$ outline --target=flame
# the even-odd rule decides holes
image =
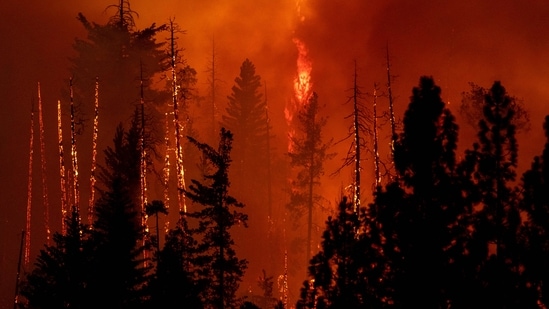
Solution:
[[[292,152],[293,148],[292,141],[295,135],[294,116],[307,102],[312,92],[312,84],[311,80],[312,62],[308,55],[308,49],[303,41],[294,37],[293,41],[297,49],[298,55],[296,63],[297,65],[297,73],[294,82],[294,99],[289,102],[284,111],[285,117],[288,127],[289,142],[288,143],[288,151]]]
[[[294,90],[297,102],[301,107],[305,104],[309,98],[311,94],[312,84],[311,80],[312,62],[308,55],[308,50],[304,42],[297,38],[294,38],[293,41],[298,51],[297,66],[297,76],[294,81]]]
[[[184,191],[185,187],[184,172],[183,157],[183,153],[181,139],[181,132],[182,130],[179,117],[178,100],[178,91],[179,87],[177,84],[177,77],[175,68],[175,64],[172,64],[172,90],[173,110],[174,134],[176,143],[175,147],[176,155],[177,185],[178,195],[179,213],[187,214],[187,209],[185,201],[185,195]],[[173,55],[173,62],[171,63],[175,63],[175,55]]]

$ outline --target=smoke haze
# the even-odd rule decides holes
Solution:
[[[346,103],[352,85],[355,59],[358,67],[358,81],[364,92],[372,92],[375,82],[383,91],[386,83],[386,46],[389,46],[392,74],[397,76],[393,83],[398,118],[403,116],[413,86],[417,86],[420,75],[432,75],[442,90],[442,96],[457,117],[460,128],[460,148],[470,147],[475,132],[457,115],[462,92],[469,90],[468,81],[489,88],[495,80],[500,80],[510,94],[522,99],[531,116],[532,132],[519,136],[520,172],[528,168],[533,156],[540,153],[543,146],[542,120],[549,111],[549,66],[545,60],[549,52],[549,40],[546,35],[549,24],[549,7],[544,0],[517,1],[471,0],[432,1],[426,0],[359,0],[337,1],[313,0],[256,0],[155,1],[133,0],[130,7],[138,13],[137,28],[142,29],[154,23],[163,24],[173,17],[186,33],[179,35],[179,42],[189,65],[198,70],[198,89],[203,95],[207,88],[207,70],[214,46],[219,64],[218,78],[222,81],[219,93],[220,101],[224,104],[244,59],[249,58],[256,66],[256,72],[267,83],[270,114],[281,157],[286,135],[284,108],[293,95],[297,51],[291,39],[297,37],[307,45],[312,63],[313,91],[318,93],[323,115],[328,117],[328,125],[324,132],[324,138],[338,140],[346,136],[350,123],[344,119],[352,110]],[[30,113],[32,102],[36,103],[36,83],[41,82],[48,161],[51,212],[55,212],[58,199],[56,105],[68,76],[74,38],[85,38],[86,32],[76,18],[80,11],[91,21],[104,25],[113,13],[107,6],[117,3],[108,0],[90,1],[20,1],[9,0],[0,2],[0,107],[0,210],[0,309],[12,305],[20,236],[25,224]],[[34,168],[33,253],[37,253],[44,242],[41,221],[41,203],[40,168]],[[350,180],[350,170],[337,177],[325,179],[325,198],[333,204],[342,188]],[[341,145],[334,149],[339,154],[326,168],[326,174],[331,174],[340,164],[349,146]],[[261,265],[250,265],[251,281],[258,277]],[[51,224],[53,230],[60,230],[60,215],[56,214]],[[367,178],[371,178],[371,171],[372,159],[365,162]],[[39,151],[35,150],[35,162],[39,162]],[[380,98],[379,105],[386,104],[386,100]],[[113,136],[102,136],[109,142]],[[298,2],[302,18],[298,15]]]

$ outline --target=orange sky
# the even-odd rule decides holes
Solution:
[[[545,60],[549,50],[549,41],[545,34],[549,26],[549,9],[544,0],[530,0],[526,6],[523,1],[469,0],[432,1],[428,0],[353,0],[343,1],[301,0],[303,21],[298,19],[295,0],[251,0],[155,1],[135,0],[130,3],[139,14],[136,25],[142,29],[154,22],[161,24],[174,17],[186,34],[179,39],[189,64],[197,70],[201,92],[206,90],[206,70],[214,39],[220,65],[218,75],[223,82],[221,97],[227,96],[243,60],[248,57],[256,66],[257,72],[267,84],[275,134],[280,137],[285,135],[283,116],[284,106],[292,97],[292,82],[295,77],[297,52],[291,38],[298,37],[309,47],[309,55],[313,64],[312,81],[329,122],[324,136],[338,140],[345,136],[349,124],[343,119],[351,110],[344,103],[352,86],[353,62],[358,62],[359,82],[365,92],[371,92],[374,83],[385,85],[385,44],[390,44],[393,74],[398,76],[393,84],[398,116],[402,116],[412,90],[421,75],[432,75],[441,88],[444,100],[449,101],[456,116],[461,92],[468,90],[467,82],[474,82],[487,88],[496,80],[500,80],[511,94],[522,99],[531,116],[531,132],[519,137],[520,171],[524,170],[543,147],[542,120],[549,111],[549,67]],[[68,72],[68,57],[72,55],[71,45],[76,37],[82,37],[86,34],[76,19],[77,12],[83,12],[89,20],[104,23],[113,12],[104,9],[114,1],[105,0],[69,1],[8,0],[0,2],[0,107],[0,203],[0,274],[0,307],[11,306],[20,232],[24,225],[24,209],[26,205],[26,193],[30,104],[36,94],[36,82],[41,82],[45,114],[50,170],[54,170],[56,162],[56,103]],[[460,137],[462,148],[470,146],[470,136],[475,132],[460,120]],[[334,195],[349,178],[348,172],[332,180]],[[327,175],[333,171],[346,151],[346,146],[335,149],[340,155],[327,167]],[[36,182],[34,195],[39,195],[40,184]],[[326,196],[332,203],[336,196]]]

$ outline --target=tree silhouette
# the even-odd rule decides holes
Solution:
[[[301,291],[301,298],[298,302],[298,307],[305,308],[383,308],[383,296],[378,282],[382,279],[380,269],[379,251],[372,246],[371,229],[367,234],[364,228],[366,225],[364,208],[360,213],[356,211],[354,202],[349,202],[345,196],[339,204],[338,212],[335,217],[329,217],[326,223],[326,228],[323,234],[320,252],[313,257],[308,269],[309,277]]]
[[[113,148],[109,147],[105,152],[106,166],[101,166],[100,180],[106,189],[100,190],[100,199],[96,202],[95,211],[95,219],[91,236],[93,255],[91,266],[94,270],[94,275],[88,287],[93,295],[103,295],[88,301],[96,307],[107,306],[113,306],[119,308],[134,308],[144,302],[144,292],[143,288],[149,268],[143,259],[143,241],[144,233],[141,221],[140,207],[135,204],[139,199],[139,191],[134,189],[139,187],[139,161],[138,132],[135,125],[126,134],[120,125],[115,136]]]
[[[468,151],[467,159],[472,178],[473,187],[469,194],[477,199],[473,201],[477,205],[473,217],[473,240],[470,244],[468,250],[475,259],[473,263],[480,270],[477,274],[477,282],[481,283],[478,294],[482,297],[476,300],[477,303],[501,308],[534,306],[531,300],[526,297],[525,286],[520,284],[521,277],[520,246],[518,235],[521,222],[518,203],[518,191],[513,184],[515,180],[518,154],[518,145],[515,135],[516,129],[514,99],[509,95],[499,81],[496,81],[484,97],[483,110],[483,117],[479,122],[478,142],[473,145],[473,149]]]
[[[193,180],[185,192],[190,200],[203,206],[202,210],[187,214],[189,217],[199,219],[197,233],[200,238],[198,247],[200,258],[203,262],[202,277],[211,282],[202,297],[206,305],[218,308],[234,307],[237,301],[235,294],[247,265],[247,260],[237,258],[234,248],[234,241],[228,231],[235,225],[240,223],[246,227],[247,215],[236,210],[244,206],[228,193],[230,184],[228,174],[231,161],[230,156],[233,138],[232,133],[222,128],[220,134],[220,140],[217,150],[206,144],[199,142],[192,137],[188,137],[189,141],[196,146],[213,166],[213,170],[211,174],[204,175],[205,181]]]
[[[527,219],[521,233],[521,241],[525,248],[524,257],[525,269],[524,273],[525,281],[532,284],[532,290],[537,291],[535,296],[540,299],[541,304],[546,305],[549,303],[549,288],[546,283],[549,281],[549,197],[547,194],[549,187],[549,116],[545,116],[544,128],[546,140],[545,146],[541,155],[535,157],[530,169],[523,174],[522,181],[523,192],[522,194],[521,209],[527,214]]]
[[[469,83],[471,90],[467,92],[462,93],[462,101],[459,110],[468,124],[476,128],[480,120],[484,118],[484,104],[486,95],[491,91],[474,83]],[[526,131],[530,130],[530,119],[528,111],[526,110],[522,101],[515,97],[508,97],[511,100],[509,108],[513,110],[514,114],[513,119],[513,123],[516,129]]]
[[[265,176],[266,172],[265,164],[267,153],[268,123],[266,117],[266,101],[262,99],[261,86],[261,77],[256,74],[255,66],[248,58],[241,64],[239,76],[235,78],[235,84],[232,88],[232,93],[228,97],[228,104],[226,110],[226,115],[223,115],[223,125],[234,134],[234,147],[233,156],[238,177],[236,186],[237,190],[241,190],[245,187],[252,186],[253,190],[265,190],[265,183],[257,180],[265,178],[263,177],[257,177],[258,173]]]
[[[315,193],[315,187],[319,185],[319,181],[324,172],[324,162],[335,155],[327,153],[330,143],[325,144],[322,140],[322,129],[326,123],[326,119],[318,116],[320,107],[317,94],[313,92],[304,108],[298,112],[298,131],[295,136],[291,136],[292,149],[289,153],[290,161],[290,165],[297,170],[297,177],[291,182],[290,202],[286,205],[295,224],[299,219],[305,215],[307,216],[307,237],[306,252],[307,264],[309,261],[312,247],[313,212],[315,208],[315,204],[321,199],[320,195]]]
[[[98,24],[90,21],[80,12],[77,18],[87,32],[86,39],[76,38],[73,46],[76,56],[71,58],[72,65],[70,69],[74,82],[74,97],[78,112],[77,117],[82,131],[87,115],[91,115],[93,104],[95,79],[98,78],[101,85],[100,102],[102,132],[112,133],[121,115],[129,115],[140,97],[138,88],[140,78],[144,83],[144,91],[147,104],[153,99],[163,100],[164,96],[159,91],[154,89],[150,81],[155,74],[162,71],[162,63],[166,57],[162,49],[164,43],[156,41],[156,36],[167,27],[163,25],[159,26],[153,24],[147,28],[140,30],[136,29],[134,19],[137,13],[131,10],[129,0],[120,0],[118,4],[107,8],[115,8],[116,12],[106,24]],[[147,108],[148,113],[152,116],[155,109]]]
[[[377,194],[375,207],[377,220],[381,226],[385,240],[383,251],[391,271],[388,275],[392,292],[392,300],[397,307],[437,308],[446,306],[448,287],[454,279],[449,271],[453,256],[452,250],[456,236],[454,228],[459,225],[458,216],[464,211],[460,201],[461,193],[455,182],[456,168],[455,150],[457,146],[457,126],[451,113],[445,106],[440,96],[441,91],[431,77],[420,77],[419,87],[415,87],[403,120],[403,131],[396,142],[394,155],[395,167],[398,174],[396,182]]]
[[[184,307],[187,308],[202,308],[204,307],[199,297],[206,287],[208,282],[207,280],[201,279],[198,273],[201,269],[199,266],[200,262],[197,258],[197,242],[189,231],[185,217],[181,216],[175,228],[170,230],[167,235],[164,247],[156,254],[156,271],[148,286],[148,290],[150,294],[150,299],[149,303],[150,308]]]
[[[89,308],[86,299],[90,296],[86,288],[89,282],[90,270],[90,252],[85,244],[89,235],[86,228],[81,223],[79,212],[75,206],[69,217],[65,218],[67,230],[65,234],[57,233],[53,235],[54,244],[41,250],[36,262],[35,267],[27,276],[21,287],[21,294],[26,300],[24,307],[31,308]]]
[[[353,108],[353,112],[345,117],[353,119],[350,127],[348,135],[343,139],[346,140],[352,137],[352,141],[342,165],[334,174],[339,173],[344,167],[353,166],[353,178],[354,182],[352,186],[353,201],[356,212],[361,206],[360,199],[361,193],[361,180],[362,162],[363,158],[361,155],[362,151],[367,151],[366,140],[365,136],[370,136],[372,132],[369,125],[376,122],[369,113],[363,102],[364,99],[362,90],[358,83],[357,65],[355,60],[354,67],[354,81],[352,89],[352,94],[348,99],[347,103],[352,102]],[[378,178],[378,166],[376,163],[376,185]],[[374,151],[375,157],[378,151]],[[375,161],[378,162],[377,156]]]
[[[156,229],[155,237],[152,238],[152,241],[156,248],[156,253],[160,252],[160,242],[159,219],[160,214],[168,215],[168,211],[166,207],[162,201],[156,200],[151,201],[153,202],[145,204],[145,213],[148,217],[155,216],[155,231]]]
[[[74,207],[71,217],[67,219],[67,231],[65,235],[58,234],[54,236],[55,245],[42,251],[37,263],[37,267],[29,277],[28,284],[22,291],[29,298],[29,307],[46,308],[63,308],[67,307],[86,308],[111,307],[118,308],[136,308],[144,305],[146,299],[144,287],[149,269],[143,259],[143,229],[135,201],[139,199],[139,131],[136,121],[127,133],[120,125],[113,140],[115,144],[105,150],[105,165],[100,167],[99,179],[102,184],[100,196],[95,205],[95,219],[91,228],[85,228],[81,223],[78,208]]]

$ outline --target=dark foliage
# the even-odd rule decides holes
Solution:
[[[374,232],[366,221],[366,214],[363,210],[360,214],[354,211],[354,204],[343,198],[339,205],[338,214],[333,218],[329,216],[322,238],[321,251],[312,258],[308,271],[309,279],[305,282],[301,292],[301,298],[298,303],[301,308],[381,308],[383,304],[383,296],[378,282],[382,278],[383,264],[379,263],[379,249],[372,245],[375,239]]]
[[[188,137],[189,141],[201,151],[213,168],[212,174],[204,175],[205,181],[193,180],[185,193],[190,200],[203,206],[202,210],[187,215],[198,220],[197,236],[200,238],[198,247],[200,263],[200,278],[209,282],[201,297],[206,306],[212,306],[216,308],[227,308],[234,307],[237,302],[235,294],[247,265],[247,260],[237,258],[234,246],[234,241],[228,231],[235,225],[246,225],[247,215],[236,210],[244,206],[228,193],[230,184],[228,176],[229,167],[231,162],[230,155],[233,137],[231,132],[221,128],[220,139],[217,150],[206,144],[198,142],[193,137]]]
[[[181,218],[176,227],[170,230],[166,237],[166,241],[164,247],[156,256],[156,270],[154,276],[151,278],[149,286],[150,300],[149,304],[150,308],[169,308],[182,307],[194,309],[195,308],[204,308],[199,296],[206,287],[207,281],[199,278],[197,271],[199,262],[196,258],[197,250],[197,243],[190,233],[184,217]]]
[[[307,228],[306,251],[307,263],[311,255],[312,233],[312,225],[313,211],[317,206],[322,197],[314,191],[319,184],[320,178],[324,173],[324,163],[335,155],[327,152],[332,143],[323,143],[322,134],[322,129],[326,124],[326,119],[318,116],[320,107],[317,94],[313,93],[310,97],[307,103],[298,113],[298,130],[294,136],[290,136],[291,140],[291,149],[289,153],[291,167],[296,169],[296,176],[291,181],[290,202],[286,205],[295,227],[304,223],[299,220],[304,217],[307,218],[306,224]]]
[[[33,269],[27,276],[21,288],[20,294],[26,299],[25,308],[93,308],[88,305],[86,298],[90,295],[87,288],[90,276],[90,261],[91,257],[90,250],[85,244],[89,235],[86,228],[81,224],[78,210],[74,208],[69,217],[65,219],[67,228],[65,235],[56,232],[53,236],[54,244],[41,250]]]

